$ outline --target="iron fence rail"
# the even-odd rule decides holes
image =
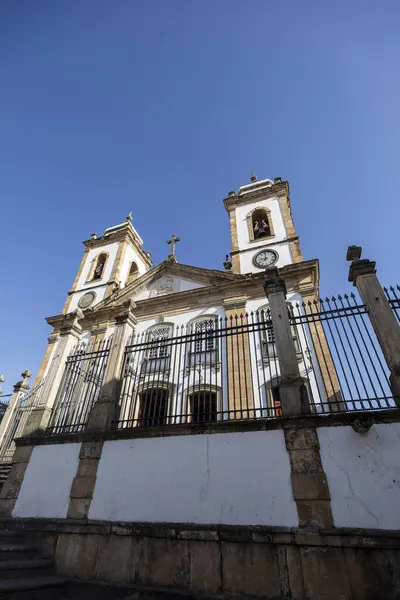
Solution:
[[[389,288],[383,287],[384,291],[390,305],[396,317],[398,322],[400,323],[400,285],[390,286]]]
[[[175,325],[162,322],[146,331],[134,334],[126,345],[118,395],[119,415],[113,426],[118,429],[133,427],[150,427],[192,423],[197,424],[229,420],[278,418],[282,416],[280,389],[281,377],[270,311],[263,309],[228,317],[208,317],[187,325]],[[381,410],[397,406],[389,385],[389,373],[365,306],[353,293],[304,303],[288,302],[289,317],[300,375],[304,382],[312,412],[319,415],[364,410]],[[78,345],[68,358],[48,429],[48,433],[79,432],[86,427],[90,411],[100,392],[110,348],[109,341],[88,346]],[[396,312],[400,299],[393,291],[388,299]]]
[[[46,379],[44,378],[41,383],[25,393],[21,393],[12,409],[0,447],[0,462],[5,463],[11,462],[15,449],[15,439],[22,436],[25,427],[29,417],[33,410],[40,404],[45,388]]]
[[[110,339],[89,344],[83,342],[77,344],[67,359],[63,376],[56,398],[47,430],[49,434],[68,433],[77,433],[83,430],[86,426],[91,408],[96,401],[100,391],[109,355]]]
[[[325,413],[361,410],[377,410],[391,408],[397,406],[389,385],[389,373],[378,342],[369,319],[366,307],[357,300],[355,294],[345,295],[312,302],[293,305],[292,321],[296,328],[302,329],[306,355],[311,357],[310,366],[320,371],[320,377],[315,377],[318,390],[318,402],[315,402],[315,393],[310,402],[314,412]]]
[[[171,330],[170,335],[151,340],[146,332],[134,335],[125,350],[118,428],[128,427],[207,422],[228,419],[241,419],[259,417],[273,417],[280,414],[280,403],[278,398],[274,399],[266,384],[279,376],[279,371],[272,325],[269,310],[227,317],[216,317],[211,325],[209,320],[203,328],[181,325]]]

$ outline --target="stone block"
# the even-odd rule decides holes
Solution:
[[[301,500],[297,499],[297,507],[299,518],[299,523],[300,527],[309,527],[326,528],[333,527],[333,519],[330,502],[329,500]]]
[[[102,453],[103,441],[91,441],[89,442],[83,442],[81,446],[79,457],[80,459],[95,458],[100,458]]]
[[[310,500],[314,499],[319,500],[329,500],[330,498],[329,490],[327,480],[324,473],[307,474],[299,473],[292,473],[291,477],[293,496],[296,500]]]
[[[94,405],[90,413],[87,428],[87,432],[104,431],[109,430],[113,421],[115,421],[117,417],[117,411],[118,407],[116,403],[106,400],[98,400]]]
[[[97,473],[98,463],[99,465],[99,459],[87,458],[79,460],[77,475],[84,477],[95,477]]]
[[[122,582],[129,583],[132,579],[132,569],[135,565],[136,557],[135,549],[138,542],[129,536],[121,536],[111,535],[106,538],[102,553],[99,558],[96,571],[96,578],[101,580],[115,582]]]
[[[307,600],[352,600],[352,596],[349,583],[343,551],[339,548],[307,547],[301,547],[300,550],[304,581]]]
[[[176,540],[153,538],[146,538],[147,550],[149,581],[152,585],[169,586],[180,588],[188,588],[190,584],[190,557],[188,549],[188,542],[184,540]]]
[[[27,467],[29,463],[27,462],[19,462],[17,463],[13,463],[10,470],[7,480],[11,481],[16,482],[22,483],[26,470]]]
[[[221,529],[219,532],[219,539],[222,541],[251,542],[252,540],[253,533],[250,529],[244,528],[243,529],[239,528],[234,528],[230,529]]]
[[[75,519],[85,519],[87,518],[90,505],[91,502],[91,498],[71,498],[68,510],[68,518]]]
[[[315,428],[307,427],[300,427],[291,427],[284,430],[286,446],[287,450],[298,450],[316,447],[319,448],[319,443],[317,435]]]
[[[71,498],[91,498],[92,496],[96,480],[96,476],[88,477],[82,477],[77,475],[74,479],[71,488],[70,494]]]
[[[0,494],[0,499],[17,499],[18,497],[21,486],[22,481],[14,481],[10,479],[7,479],[4,484]]]
[[[105,538],[100,535],[74,534],[60,534],[57,543],[55,554],[55,561],[57,568],[57,572],[61,575],[86,579],[95,579],[96,568],[99,557],[102,553]]]
[[[284,546],[286,554],[286,560],[288,576],[290,594],[289,598],[292,600],[306,600],[304,584],[302,567],[300,553],[299,549],[293,546]]]
[[[215,594],[220,592],[222,583],[221,580],[221,554],[219,544],[215,542],[207,542],[193,541],[188,544],[190,561],[190,588],[199,592]]]
[[[28,463],[30,460],[32,454],[33,448],[33,446],[17,446],[14,453],[12,460],[13,463]]]
[[[0,498],[0,518],[7,518],[12,516],[12,511],[13,511],[16,500],[16,498],[10,498],[12,499],[4,498]]]
[[[323,472],[322,467],[320,455],[318,447],[313,447],[311,448],[294,450],[290,450],[289,455],[291,466],[292,472],[299,473],[310,473]]]
[[[276,548],[265,544],[222,542],[222,581],[223,593],[234,594],[241,594],[251,596],[260,596],[274,598],[281,598],[281,592],[280,579]]]
[[[400,567],[398,555],[395,551],[388,550],[353,548],[346,548],[344,552],[353,600],[392,600],[398,597],[400,589]]]
[[[177,534],[178,539],[196,540],[209,541],[218,541],[219,537],[217,531],[205,530],[190,530],[186,531],[181,531]]]

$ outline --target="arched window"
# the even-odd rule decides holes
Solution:
[[[130,267],[127,280],[127,285],[136,280],[139,276],[139,272],[137,263],[133,261],[130,266]]]
[[[94,268],[91,280],[98,280],[102,279],[104,272],[106,262],[108,257],[108,253],[101,253],[97,258],[94,264]]]
[[[192,423],[198,423],[213,422],[217,420],[217,393],[206,389],[202,390],[196,391],[189,395],[190,414]]]
[[[168,411],[169,389],[158,387],[153,387],[145,389],[140,395],[140,402],[138,424],[143,427],[159,426],[167,424],[166,423]]]
[[[251,211],[247,216],[247,221],[250,241],[256,241],[260,239],[268,237],[272,237],[274,234],[270,210],[266,208],[262,207],[258,207]]]

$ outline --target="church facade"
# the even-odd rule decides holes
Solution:
[[[176,235],[169,242],[171,251],[166,260],[154,267],[129,214],[124,223],[106,229],[102,237],[93,234],[84,244],[85,250],[81,263],[61,314],[46,318],[53,329],[45,355],[35,382],[35,388],[47,379],[52,383],[52,394],[47,390],[47,415],[34,426],[48,426],[59,432],[84,424],[101,388],[116,318],[124,305],[130,304],[136,319],[127,341],[119,388],[113,391],[120,396],[118,419],[122,426],[150,425],[279,416],[281,412],[280,383],[281,379],[269,306],[263,286],[266,268],[277,266],[286,285],[288,313],[294,317],[294,306],[300,315],[302,305],[317,300],[319,293],[319,268],[317,260],[304,260],[292,216],[288,183],[279,179],[258,181],[253,174],[250,183],[229,194],[224,203],[228,215],[231,237],[231,255],[223,262],[224,270],[215,270],[181,264],[176,260]],[[328,371],[331,359],[322,328],[307,332],[293,321],[291,329],[300,375],[315,406],[340,399],[336,376]],[[79,333],[65,363],[54,361],[59,355],[60,334],[66,322],[78,316]],[[83,352],[92,359],[83,360]]]
[[[86,580],[139,586],[172,587],[197,593],[264,598],[391,598],[400,585],[398,568],[400,541],[398,452],[400,436],[400,297],[380,286],[374,261],[361,259],[361,247],[348,247],[349,278],[359,293],[320,299],[318,261],[303,259],[291,212],[288,183],[279,179],[258,181],[253,174],[250,182],[224,199],[231,236],[231,252],[220,270],[180,264],[176,257],[180,239],[174,235],[168,240],[169,256],[155,266],[130,218],[84,242],[84,255],[62,312],[46,319],[53,331],[33,388],[28,393],[30,372],[24,371],[0,425],[0,466],[8,462],[9,473],[0,493],[1,527],[30,537],[54,558],[60,575]]]

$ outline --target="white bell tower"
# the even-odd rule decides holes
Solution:
[[[268,179],[258,180],[253,173],[250,183],[239,188],[238,193],[230,192],[224,203],[225,207],[229,214],[232,246],[231,252],[233,271],[242,274],[259,272],[268,266],[275,265],[279,267],[303,260],[291,213],[288,182],[275,177],[274,181]]]
[[[89,240],[84,241],[85,251],[78,271],[64,307],[63,313],[71,312],[77,308],[83,309],[93,306],[111,294],[116,290],[124,287],[148,271],[152,264],[150,253],[143,250],[143,241],[132,225],[131,212],[123,223],[106,229],[100,238],[94,233]]]

